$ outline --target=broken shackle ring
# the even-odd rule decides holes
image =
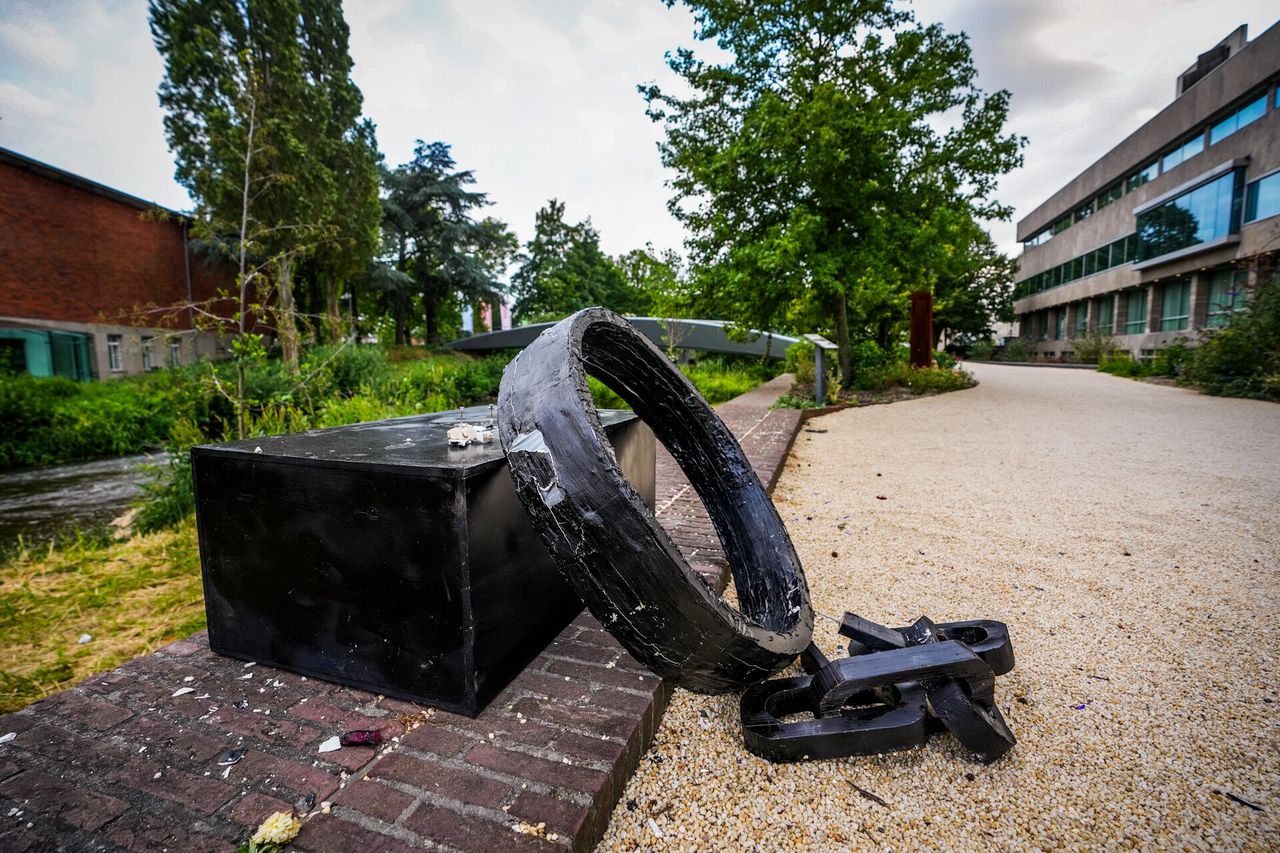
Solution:
[[[678,686],[704,693],[726,692],[759,681],[788,665],[811,641],[813,614],[802,567],[775,507],[732,433],[667,356],[621,317],[602,308],[587,308],[565,319],[530,343],[504,370],[498,401],[499,436],[517,492],[548,550],[593,615],[635,658]],[[735,610],[695,574],[621,469],[606,438],[587,383],[591,374],[624,399],[669,451],[699,495],[715,527],[734,576],[741,612]]]
[[[994,620],[978,619],[935,624],[942,633],[942,638],[961,641],[967,645],[992,668],[996,676],[1005,675],[1014,668],[1014,654],[1007,624]],[[869,654],[879,648],[880,644],[864,642],[855,636],[850,618],[864,622],[868,621],[847,613],[839,633],[851,638],[848,646],[848,655],[855,656]],[[909,631],[911,626],[891,630],[901,633]]]
[[[772,761],[795,761],[809,759],[829,759],[907,749],[923,745],[928,737],[928,720],[924,690],[917,684],[909,683],[888,687],[888,696],[870,691],[854,695],[848,703],[862,707],[842,709],[838,716],[818,717],[813,706],[810,676],[774,679],[753,685],[744,692],[740,705],[745,746],[754,754]],[[783,722],[784,717],[799,713],[811,713],[814,718]]]

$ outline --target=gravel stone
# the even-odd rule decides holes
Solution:
[[[997,703],[1019,740],[1016,748],[992,766],[977,765],[948,735],[935,735],[925,748],[875,757],[774,765],[748,754],[741,743],[737,695],[703,696],[677,690],[652,747],[621,797],[600,850],[1093,849],[1275,850],[1280,809],[1280,666],[1280,511],[1280,405],[1218,398],[1082,371],[974,364],[979,386],[971,390],[825,415],[798,439],[773,497],[803,560],[816,610],[837,617],[847,609],[889,625],[908,624],[924,613],[936,621],[994,617],[1010,625],[1018,666],[997,682]],[[814,639],[830,657],[844,654],[833,624],[819,618]]]

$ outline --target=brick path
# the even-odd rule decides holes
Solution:
[[[235,847],[272,811],[315,808],[294,846],[307,851],[591,849],[602,834],[615,804],[660,721],[672,690],[622,650],[591,616],[583,613],[475,720],[443,712],[424,713],[407,703],[213,655],[202,632],[0,719],[0,736],[16,733],[0,750],[0,850],[227,850]],[[769,487],[776,480],[799,423],[799,411],[767,409],[791,382],[782,376],[718,409]],[[668,454],[659,450],[657,515],[686,556],[714,583],[722,583],[723,554],[701,504]],[[319,754],[319,743],[346,730],[376,728],[399,739],[376,753],[357,747]],[[245,751],[234,765],[219,762],[231,749]],[[519,823],[546,828],[531,835],[512,831]]]

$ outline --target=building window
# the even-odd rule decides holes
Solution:
[[[1086,203],[1075,210],[1073,215],[1074,219],[1077,223],[1086,219],[1093,214],[1094,210],[1093,199]]]
[[[1051,228],[1047,228],[1033,236],[1024,242],[1024,248],[1032,248],[1045,243],[1052,237],[1054,233]]]
[[[1053,337],[1056,341],[1065,338],[1066,318],[1066,307],[1063,306],[1054,311],[1054,330]]]
[[[1204,133],[1202,131],[1167,154],[1161,160],[1161,173],[1167,172],[1204,150]]]
[[[178,366],[181,362],[181,340],[175,337],[169,339],[169,358],[170,366]]]
[[[109,370],[112,372],[119,372],[123,371],[121,352],[121,335],[115,334],[109,334],[107,337],[107,350]]]
[[[1248,185],[1244,222],[1251,222],[1280,214],[1280,172],[1274,172]]]
[[[1096,208],[1099,210],[1120,198],[1123,193],[1123,186],[1122,182],[1118,181],[1114,184],[1105,190],[1096,197]]]
[[[1256,120],[1262,117],[1266,111],[1267,95],[1263,95],[1246,105],[1211,128],[1210,133],[1210,144],[1215,144]]]
[[[1164,285],[1162,298],[1160,331],[1172,331],[1187,330],[1190,311],[1190,281],[1183,279]]]
[[[1234,170],[1212,181],[1137,215],[1137,230],[1139,241],[1138,259],[1144,261],[1185,248],[1224,237],[1238,230],[1242,184],[1242,170]]]
[[[1052,233],[1055,235],[1064,231],[1072,225],[1072,218],[1070,214],[1067,214],[1054,222],[1051,227]]]
[[[1073,337],[1080,337],[1086,335],[1088,331],[1088,301],[1078,303],[1075,313],[1074,333]]]
[[[1132,191],[1152,180],[1158,175],[1158,162],[1153,162],[1128,176],[1125,183],[1127,191]]]
[[[1097,310],[1097,321],[1096,328],[1099,333],[1110,335],[1113,331],[1114,315],[1114,299],[1111,297],[1106,297],[1096,302]]]
[[[1247,289],[1247,272],[1228,270],[1215,271],[1210,278],[1206,323],[1207,327],[1220,327],[1226,325],[1234,311],[1242,310],[1245,304]]]
[[[1146,332],[1147,308],[1147,294],[1145,288],[1139,288],[1129,292],[1126,296],[1126,321],[1124,325],[1124,334],[1140,334]]]
[[[154,365],[152,348],[152,337],[143,336],[141,340],[141,345],[142,365],[144,371],[149,371],[154,369]]]

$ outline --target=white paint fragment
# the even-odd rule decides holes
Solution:
[[[340,739],[338,736],[334,736],[320,743],[318,750],[321,753],[326,753],[336,751],[341,748]]]
[[[647,819],[647,825],[650,830],[657,838],[662,839],[665,837],[663,833],[654,819],[651,817]]]
[[[183,687],[175,691],[171,694],[172,698],[175,698],[195,692],[194,688],[188,687]]]
[[[77,640],[78,644],[85,644],[93,640],[93,636],[87,633],[82,633]]]
[[[7,743],[13,741],[16,737],[16,732],[9,732],[0,737],[0,744]]]

